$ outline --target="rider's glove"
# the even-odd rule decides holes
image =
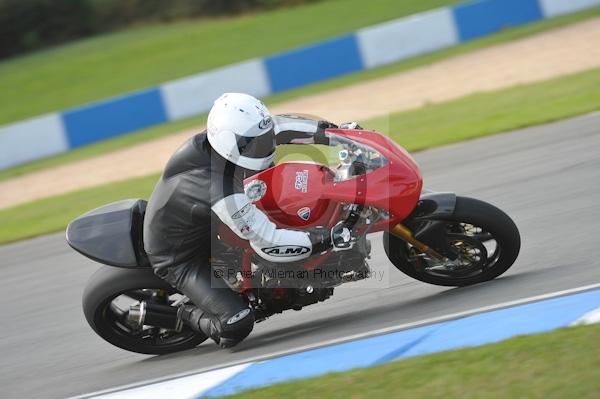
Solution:
[[[318,127],[317,131],[313,137],[314,143],[315,144],[329,145],[329,137],[326,136],[325,131],[326,129],[331,128],[337,128],[337,125],[327,121],[319,121],[318,123]]]
[[[344,122],[346,123],[342,123],[339,127],[342,129],[348,129],[363,130],[363,128],[357,123],[359,122]]]
[[[331,128],[338,128],[338,126],[331,122],[322,120],[324,121],[318,121],[318,127],[323,130]]]
[[[312,250],[311,255],[319,254],[325,251],[330,249],[332,246],[331,237],[331,233],[329,229],[324,227],[317,227],[309,229],[309,238],[311,242],[312,246]]]

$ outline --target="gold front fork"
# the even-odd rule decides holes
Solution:
[[[391,231],[391,233],[401,238],[413,246],[419,251],[439,260],[443,261],[447,259],[442,255],[414,237],[412,232],[405,226],[400,223],[396,224]]]

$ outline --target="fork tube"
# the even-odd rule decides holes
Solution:
[[[392,228],[391,233],[401,238],[419,250],[419,251],[439,260],[443,261],[447,259],[424,243],[418,240],[414,237],[412,232],[405,226],[399,223]]]

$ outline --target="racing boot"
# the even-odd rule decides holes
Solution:
[[[220,336],[221,334],[220,323],[198,307],[191,305],[183,305],[179,307],[177,318],[194,331],[204,335],[214,340],[220,346]]]
[[[178,319],[194,331],[203,334],[212,339],[222,348],[229,348],[235,346],[240,342],[249,334],[253,327],[254,319],[249,309],[245,309],[228,319],[225,324],[230,328],[224,332],[222,327],[222,323],[215,317],[195,306],[191,305],[182,305],[178,310]]]

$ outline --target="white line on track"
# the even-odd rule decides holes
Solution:
[[[70,398],[71,399],[82,399],[115,392],[155,383],[162,382],[222,368],[235,366],[247,363],[264,361],[273,358],[346,342],[368,337],[375,336],[407,329],[461,318],[490,311],[568,295],[600,288],[600,283],[588,285],[554,292],[500,303],[445,315],[397,325],[320,342],[314,344],[301,346],[289,349],[256,356],[233,362],[207,367],[169,376],[154,379],[150,379],[114,388],[94,392]]]

